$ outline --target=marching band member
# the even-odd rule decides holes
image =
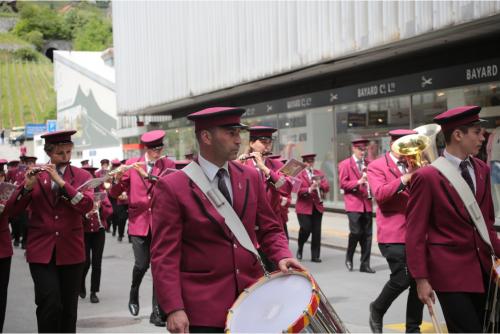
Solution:
[[[110,162],[109,159],[102,159],[100,162],[101,168],[95,172],[95,176],[98,178],[106,176],[109,171],[109,166]]]
[[[369,323],[371,330],[375,333],[382,333],[383,317],[395,299],[409,287],[406,315],[406,333],[420,332],[420,325],[422,321],[423,305],[418,298],[414,279],[409,274],[406,262],[406,253],[407,247],[405,247],[406,223],[405,215],[409,194],[408,186],[412,173],[408,170],[405,159],[391,150],[368,165],[367,175],[371,191],[378,205],[376,215],[377,235],[380,252],[387,260],[391,272],[390,277],[377,298],[370,305],[370,312]],[[413,130],[399,129],[390,131],[391,143],[403,136],[417,133]]]
[[[43,166],[43,171],[37,174],[26,173],[25,181],[20,187],[21,191],[15,203],[15,211],[24,210],[30,204],[31,213],[28,234],[26,257],[34,283],[38,332],[76,332],[78,299],[85,257],[83,229],[83,215],[90,211],[93,205],[92,195],[91,191],[77,191],[78,187],[91,178],[89,173],[79,168],[69,165],[73,147],[71,136],[77,131],[56,131],[41,136],[45,141],[44,150],[50,158],[50,164]]]
[[[5,159],[0,159],[0,182],[7,182],[6,180],[6,176],[4,168],[4,165],[8,163],[9,162]]]
[[[479,113],[482,108],[475,106],[465,106],[452,109],[442,113],[434,118],[434,122],[440,124],[445,138],[446,146],[443,156],[450,165],[458,171],[471,189],[486,223],[485,231],[491,241],[492,249],[484,242],[456,190],[444,175],[432,166],[421,168],[414,173],[411,179],[411,189],[407,212],[407,232],[406,237],[408,266],[412,275],[417,281],[418,296],[423,303],[432,306],[435,300],[434,290],[440,302],[449,332],[483,332],[483,322],[485,315],[486,292],[490,283],[488,278],[492,267],[491,252],[500,256],[500,243],[493,228],[494,214],[490,183],[490,171],[487,165],[473,156],[477,154],[484,140],[480,125]]]
[[[21,244],[22,249],[26,249],[27,233],[27,228],[29,217],[29,208],[23,211],[16,216],[11,218],[12,226],[12,232],[14,240],[14,246],[17,247]],[[24,182],[25,176],[27,169],[35,166],[36,164],[37,157],[31,156],[20,156],[20,163],[17,168],[15,178],[15,184],[18,185]]]
[[[17,168],[20,162],[19,160],[10,160],[7,164],[6,182],[9,182],[14,184],[17,180]]]
[[[241,246],[227,226],[225,221],[201,190],[184,172],[179,171],[161,178],[155,192],[153,206],[152,273],[160,304],[167,314],[167,328],[171,333],[188,332],[222,332],[227,311],[240,293],[264,273],[254,255]],[[273,262],[283,271],[287,271],[289,267],[304,269],[292,256],[281,224],[275,216],[265,195],[265,188],[258,171],[254,168],[231,161],[236,159],[241,144],[240,129],[244,127],[239,121],[245,109],[228,107],[213,107],[192,114],[187,117],[194,122],[196,135],[200,150],[196,161],[212,186],[218,188],[237,213],[254,245],[258,243]]]
[[[290,192],[289,194],[285,196],[282,194],[280,194],[280,209],[278,215],[281,220],[282,221],[287,239],[289,239],[289,235],[287,225],[289,218],[288,216],[289,212],[289,208],[291,204],[292,197],[292,193]],[[279,160],[283,165],[285,164],[287,160],[285,159],[281,159],[281,155],[272,155],[267,158],[273,160]]]
[[[5,318],[7,299],[8,287],[10,274],[11,262],[13,251],[11,240],[11,236],[8,225],[8,217],[11,212],[13,203],[16,197],[16,193],[14,193],[6,203],[0,203],[0,276],[0,333],[2,333]],[[3,158],[0,162],[0,171],[3,171]]]
[[[117,241],[122,242],[124,236],[126,223],[128,218],[128,201],[127,192],[123,191],[116,199],[111,196],[109,198],[113,206],[113,212],[111,220],[113,227],[113,235],[114,237],[118,231]],[[111,171],[117,168],[121,165],[121,161],[114,159],[111,163],[112,164]],[[130,236],[129,237],[129,241],[131,241]],[[109,231],[109,225],[108,228]]]
[[[376,273],[370,266],[370,259],[372,243],[372,203],[367,179],[366,170],[369,162],[365,158],[369,141],[365,139],[356,139],[351,142],[352,146],[352,156],[340,162],[338,166],[340,187],[344,192],[344,199],[345,209],[349,222],[349,233],[345,264],[349,271],[353,271],[353,257],[358,243],[360,244],[361,250],[360,272]]]
[[[316,154],[307,154],[302,156],[303,162],[308,166],[297,176],[301,182],[300,190],[297,195],[296,211],[300,226],[299,232],[297,258],[302,260],[303,247],[312,232],[311,249],[311,261],[319,263],[322,262],[320,257],[321,235],[321,226],[324,209],[323,202],[323,197],[329,190],[329,184],[323,172],[314,168]]]
[[[88,159],[84,159],[86,160],[81,160],[81,168],[85,167],[89,167],[90,166],[89,161]]]
[[[98,294],[100,287],[102,256],[105,243],[105,230],[107,227],[107,218],[112,214],[112,207],[107,195],[100,199],[94,198],[94,206],[92,210],[84,215],[84,234],[86,255],[86,259],[82,279],[80,291],[80,296],[82,299],[86,297],[86,289],[85,284],[87,273],[92,265],[90,295],[90,303],[99,303]],[[83,169],[87,171],[94,177],[97,169],[93,167],[84,167]],[[94,197],[98,194],[105,194],[102,189],[95,188]]]
[[[139,289],[143,278],[150,265],[151,220],[151,204],[152,192],[157,182],[159,176],[166,168],[175,168],[174,162],[166,157],[161,157],[165,132],[161,130],[153,130],[142,135],[141,142],[147,147],[144,156],[127,160],[126,165],[135,165],[132,169],[124,173],[117,173],[114,183],[110,190],[110,195],[118,199],[125,191],[129,202],[129,234],[131,238],[135,261],[133,269],[129,303],[129,310],[132,315],[137,316],[139,312]],[[150,322],[158,326],[164,326],[164,320],[165,316],[157,304],[153,287],[153,311],[150,317]]]
[[[241,155],[238,159],[239,162],[246,165],[257,169],[260,173],[266,189],[267,197],[273,211],[282,225],[284,230],[286,229],[286,221],[283,220],[281,215],[282,207],[282,198],[291,195],[292,185],[290,179],[278,171],[284,165],[278,160],[269,158],[272,153],[273,141],[272,134],[278,130],[276,128],[264,126],[254,126],[248,128],[249,136],[249,145],[247,149],[247,153]],[[268,260],[268,256],[259,250],[267,269],[270,271],[276,270],[274,264]]]
[[[246,154],[241,155],[238,160],[245,165],[256,168],[262,175],[264,181],[268,199],[272,208],[276,215],[280,216],[281,206],[281,196],[286,197],[290,195],[292,190],[292,184],[288,177],[278,171],[283,165],[279,160],[266,157],[272,154],[273,141],[272,134],[278,130],[276,128],[264,126],[255,126],[249,128],[249,146]],[[278,218],[285,227],[285,223],[279,216]]]

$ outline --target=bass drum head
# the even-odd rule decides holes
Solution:
[[[244,332],[257,332],[280,333],[284,331],[302,316],[304,311],[306,311],[311,300],[313,286],[311,281],[307,276],[299,274],[275,274],[268,278],[264,278],[264,282],[258,281],[254,286],[250,287],[248,294],[233,305],[231,317],[228,322],[228,331],[233,333]]]

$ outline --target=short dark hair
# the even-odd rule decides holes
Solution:
[[[468,133],[469,128],[473,127],[475,124],[471,123],[473,124],[463,125],[459,126],[453,129],[447,130],[448,131],[443,131],[443,133],[445,141],[446,144],[450,144],[452,135],[455,130],[458,130],[466,134]]]
[[[45,143],[44,146],[44,151],[48,154],[52,152],[57,146],[61,145],[70,144],[73,146],[75,144],[71,141],[67,141],[69,142],[53,143]]]

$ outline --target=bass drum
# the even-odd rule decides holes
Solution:
[[[281,333],[285,332],[292,333],[344,333],[348,331],[311,275],[305,272],[292,270],[288,273],[276,272],[263,277],[247,289],[242,292],[229,311],[226,320],[226,333]]]

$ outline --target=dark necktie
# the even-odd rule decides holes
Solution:
[[[60,187],[59,186],[56,182],[53,181],[52,190],[53,193],[56,198],[59,194]],[[61,178],[64,178],[64,176],[60,169],[56,169],[57,171],[57,172]]]
[[[218,187],[221,192],[230,204],[232,205],[231,197],[228,189],[224,179],[226,174],[226,170],[222,168],[217,172],[218,182]]]
[[[363,172],[363,161],[361,160],[357,160],[356,163],[358,167],[359,172]]]
[[[460,168],[462,177],[463,177],[471,189],[474,195],[475,191],[474,186],[472,178],[468,169],[469,161],[465,160],[460,163]]]
[[[147,163],[148,167],[147,169],[148,173],[152,173],[151,172],[155,164],[155,162],[154,161],[150,161]]]
[[[398,161],[398,163],[397,163],[400,168],[401,166],[401,170],[403,175],[407,173],[407,165],[406,161]]]

